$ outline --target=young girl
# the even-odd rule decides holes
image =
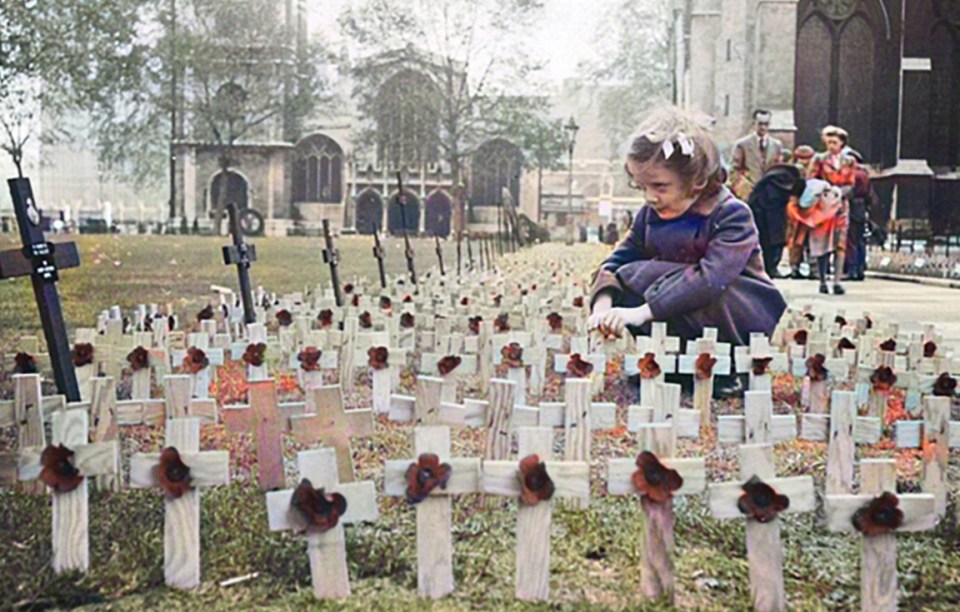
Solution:
[[[833,294],[842,295],[846,292],[839,281],[843,270],[843,257],[840,245],[847,232],[847,215],[846,204],[840,188],[820,179],[808,179],[800,197],[793,197],[787,207],[787,216],[808,234],[809,247],[811,259],[816,260],[820,282],[820,294],[830,294],[830,288],[827,281],[831,255],[834,255],[834,271]]]
[[[642,330],[651,321],[667,321],[668,332],[688,340],[701,337],[705,327],[717,327],[720,340],[746,346],[751,332],[772,333],[787,304],[764,271],[756,227],[748,206],[736,199],[723,184],[725,176],[715,142],[707,132],[676,108],[657,112],[643,123],[631,140],[626,158],[626,170],[632,186],[645,191],[647,204],[641,207],[627,236],[597,271],[592,294],[590,326],[604,333],[622,334],[628,326]]]

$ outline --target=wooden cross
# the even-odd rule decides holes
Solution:
[[[836,382],[842,383],[846,381],[849,368],[845,359],[830,358],[826,357],[830,352],[817,351],[813,352],[808,351],[809,358],[804,362],[804,378],[802,398],[803,405],[809,408],[809,412],[813,414],[826,414],[829,410],[830,382]],[[817,371],[822,367],[825,372]]]
[[[251,265],[257,258],[255,245],[244,242],[240,216],[234,203],[228,203],[227,208],[230,230],[233,244],[222,248],[223,261],[225,265],[235,265],[237,269],[240,295],[242,299],[244,323],[249,324],[254,323],[256,319],[249,272]]]
[[[341,387],[337,385],[326,385],[310,390],[317,413],[313,414],[291,415],[290,420],[291,430],[295,439],[301,442],[318,442],[336,449],[340,482],[353,482],[355,478],[352,450],[350,444],[351,438],[371,436],[374,432],[373,413],[371,409],[361,409],[345,410]]]
[[[59,270],[80,266],[80,259],[75,243],[47,243],[41,228],[41,215],[36,204],[29,179],[25,178],[11,178],[8,183],[22,243],[22,249],[0,251],[0,279],[30,276],[58,391],[70,401],[80,401],[81,397],[72,362],[68,334],[63,316],[56,283],[59,279]]]
[[[479,458],[452,458],[450,448],[450,428],[445,426],[419,426],[414,429],[415,451],[418,458],[431,454],[450,467],[450,476],[444,487],[434,488],[425,499],[417,504],[417,543],[418,595],[422,597],[439,598],[451,593],[454,588],[451,522],[452,512],[450,496],[478,492],[480,488],[480,472],[481,462]],[[399,497],[408,496],[408,470],[416,470],[419,459],[387,460],[385,467],[385,495]]]
[[[811,512],[817,509],[813,478],[809,476],[777,478],[774,465],[773,448],[772,444],[747,444],[740,446],[741,482],[728,482],[710,485],[708,489],[708,503],[712,516],[717,519],[729,519],[746,518],[746,543],[753,607],[761,612],[785,610],[786,606],[782,567],[783,551],[780,539],[780,524],[776,510],[787,513]],[[775,504],[779,496],[787,496],[787,508]]]
[[[800,438],[811,441],[828,441],[825,490],[827,494],[840,493],[852,493],[855,467],[855,444],[874,444],[879,441],[882,433],[882,425],[878,417],[862,417],[858,415],[855,393],[848,391],[834,391],[830,407],[830,415],[816,414],[803,414]]]
[[[829,531],[847,533],[861,531],[861,609],[865,612],[893,612],[897,610],[898,593],[897,574],[897,533],[925,531],[933,528],[938,521],[935,496],[931,493],[915,494],[896,494],[896,465],[894,459],[863,459],[861,463],[861,486],[859,495],[843,494],[825,496],[826,525]],[[890,507],[895,504],[902,520],[899,525],[885,523],[884,518],[893,518],[896,513]]]
[[[787,354],[776,352],[771,348],[768,338],[764,334],[753,333],[750,337],[750,347],[734,347],[736,371],[740,374],[749,372],[749,390],[772,390],[772,379],[771,372],[784,372],[788,370]],[[769,359],[761,374],[756,374],[754,366],[760,364]]]
[[[41,477],[44,470],[50,470],[43,460],[45,455],[61,446],[72,452],[72,456],[60,463],[61,470],[66,464],[75,469],[81,481],[69,490],[54,489],[53,493],[52,528],[53,569],[58,574],[75,568],[86,572],[89,568],[89,543],[88,478],[115,473],[119,464],[119,445],[116,440],[88,444],[89,416],[85,409],[72,409],[55,412],[52,416],[52,445],[45,448],[21,448],[21,453],[18,477],[22,480],[33,480]]]
[[[731,374],[732,363],[729,343],[717,343],[717,328],[705,328],[703,338],[687,343],[687,352],[679,357],[677,369],[678,373],[692,375],[694,383],[693,401],[694,409],[700,413],[701,419],[700,423],[702,427],[710,427],[711,403],[714,386],[714,378],[717,374],[726,376]]]
[[[191,396],[201,399],[207,399],[209,395],[209,389],[211,377],[215,372],[216,367],[224,364],[223,349],[211,349],[205,334],[191,334],[191,339],[194,340],[189,348],[195,348],[203,351],[208,361],[208,365],[196,372],[190,372],[188,375],[191,381]],[[189,354],[189,350],[175,350],[173,354],[174,364],[181,364],[185,357]]]
[[[796,438],[797,434],[797,419],[793,414],[781,415],[773,414],[772,393],[768,390],[751,390],[745,392],[744,403],[744,415],[718,415],[718,444],[737,444],[776,443]]]
[[[166,421],[166,449],[162,453],[138,453],[131,456],[130,473],[130,486],[134,488],[154,488],[172,480],[174,488],[166,491],[164,506],[164,567],[165,583],[169,586],[182,589],[194,588],[200,585],[200,487],[209,487],[229,484],[230,478],[229,451],[200,451],[200,420],[196,418],[175,418]],[[189,469],[189,487],[184,490],[177,490],[178,481],[182,473],[182,465]],[[180,463],[169,463],[169,453],[179,457]]]
[[[655,346],[647,346],[652,350],[643,350],[645,343],[646,338],[639,338],[637,344],[639,351],[635,354],[625,354],[623,366],[625,374],[629,376],[639,375],[639,404],[651,407],[655,403],[657,385],[665,382],[665,375],[675,373],[677,369],[677,357],[671,354],[655,352],[660,349]],[[640,371],[641,362],[646,364],[651,354],[660,372],[655,375],[648,371]],[[652,367],[651,363],[645,367]]]
[[[681,408],[681,385],[672,383],[659,383],[655,388],[655,398],[653,406],[642,406],[632,405],[628,407],[628,416],[627,429],[631,432],[636,432],[652,423],[674,425],[677,437],[692,439],[700,438],[700,414],[697,410]]]
[[[260,487],[263,491],[277,490],[285,485],[282,450],[282,434],[289,420],[284,418],[278,401],[276,383],[273,379],[248,382],[248,390],[249,406],[224,406],[223,411],[223,421],[228,430],[239,432],[253,432],[257,447],[257,474]],[[302,413],[302,408],[297,408]]]
[[[209,398],[194,398],[191,392],[194,387],[194,382],[190,375],[170,375],[163,378],[165,412],[168,419],[190,417],[197,417],[203,419],[207,423],[216,423],[218,419],[217,406],[216,400]]]
[[[269,526],[271,531],[305,531],[314,595],[323,599],[344,599],[351,595],[347,564],[344,525],[362,522],[375,522],[379,517],[375,484],[371,481],[340,483],[338,478],[337,453],[332,447],[313,450],[299,452],[297,458],[301,482],[314,489],[322,489],[327,496],[337,493],[345,498],[346,508],[334,526],[322,525],[313,522],[296,507],[296,490],[292,489],[270,492],[266,496]]]
[[[590,494],[589,464],[585,462],[559,462],[551,460],[553,448],[553,429],[541,427],[532,428],[522,427],[517,429],[519,463],[506,460],[487,460],[482,463],[481,488],[485,494],[519,498],[523,502],[517,510],[516,575],[516,595],[518,599],[529,601],[547,601],[549,597],[552,501],[548,498],[538,500],[534,505],[520,497],[526,492],[527,496],[531,495],[530,488],[524,485],[524,476],[521,471],[525,459],[535,465],[543,462],[552,485],[551,497],[588,499]],[[538,498],[533,490],[533,499]]]
[[[658,463],[677,472],[682,480],[678,489],[646,492],[638,489],[635,474],[645,475],[647,470],[655,469],[655,466],[639,466],[639,458],[619,459],[609,459],[607,483],[609,495],[640,495],[641,506],[646,516],[644,531],[645,544],[641,561],[641,588],[646,598],[654,599],[666,596],[672,605],[675,584],[673,555],[674,541],[674,515],[672,497],[676,495],[690,495],[702,493],[707,485],[704,458],[675,459],[676,430],[675,423],[647,423],[636,428],[639,437],[638,450],[652,452]],[[665,491],[669,496],[665,499],[653,499],[660,496]],[[661,471],[655,477],[664,476]]]
[[[898,448],[922,448],[923,472],[922,490],[935,496],[935,512],[939,518],[945,517],[947,504],[947,494],[946,475],[950,449],[960,447],[960,421],[950,420],[952,402],[950,397],[931,396],[924,399],[923,419],[918,421],[910,420],[900,420],[896,422],[896,443]]]
[[[421,358],[420,374],[435,376],[440,376],[438,366],[442,358],[458,358],[461,362],[452,371],[440,377],[444,380],[443,386],[442,401],[456,403],[458,391],[458,380],[477,374],[479,363],[476,355],[460,354],[428,353],[422,353]]]

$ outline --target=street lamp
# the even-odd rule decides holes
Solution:
[[[563,127],[569,134],[568,147],[568,169],[567,194],[569,214],[567,238],[567,244],[571,246],[574,242],[574,225],[572,185],[573,185],[573,153],[575,145],[576,137],[579,127],[572,115]]]

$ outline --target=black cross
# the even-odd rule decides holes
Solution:
[[[375,244],[373,251],[373,256],[377,261],[380,281],[382,289],[386,289],[387,285],[385,273],[384,260],[385,255],[384,250],[380,242],[379,233],[379,228],[374,223],[373,232]]]
[[[222,247],[223,260],[225,265],[236,265],[239,279],[239,287],[244,313],[244,322],[248,324],[256,322],[256,317],[249,273],[251,263],[257,260],[255,245],[245,243],[241,227],[240,216],[235,204],[229,203],[227,207],[230,230],[233,240],[233,244]]]
[[[56,284],[59,269],[78,267],[81,263],[75,243],[52,243],[46,241],[40,225],[41,216],[33,195],[29,178],[14,178],[8,180],[11,196],[23,246],[19,249],[0,252],[0,280],[30,275],[52,365],[58,392],[66,397],[67,401],[76,402],[81,400],[71,356],[71,351]]]
[[[333,238],[330,232],[329,219],[323,219],[322,223],[325,241],[325,247],[322,252],[324,262],[329,264],[331,276],[331,283],[333,287],[337,306],[342,308],[343,302],[342,291],[340,285],[338,271],[338,266],[340,258],[339,251],[335,248]]]
[[[435,233],[435,248],[439,263],[439,267],[441,276],[445,275],[443,256],[441,244],[439,240],[439,236]]]

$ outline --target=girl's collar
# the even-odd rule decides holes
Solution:
[[[703,216],[709,216],[724,202],[733,196],[726,186],[721,185],[719,190],[712,195],[699,198],[686,212]]]

